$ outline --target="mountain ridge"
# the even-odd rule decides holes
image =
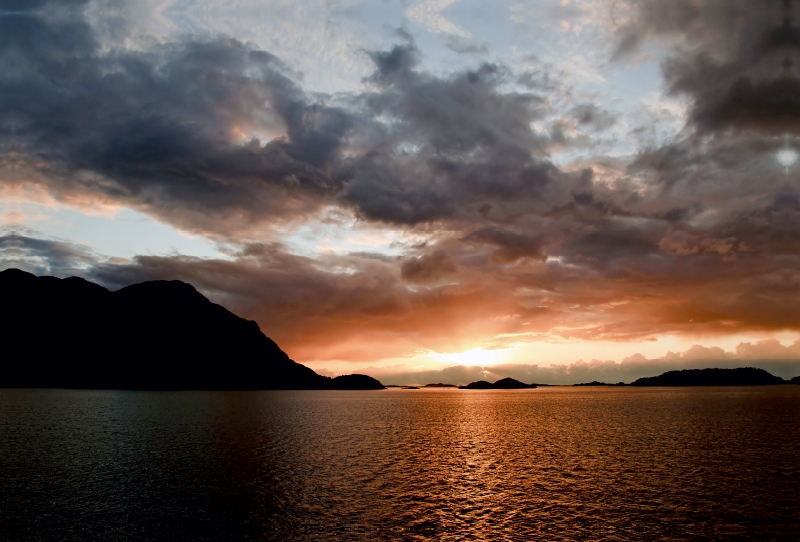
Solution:
[[[294,361],[263,333],[255,321],[243,319],[207,299],[191,285],[180,281],[148,281],[113,291],[79,277],[60,278],[34,275],[17,269],[0,271],[0,297],[3,303],[0,319],[5,355],[0,374],[0,387],[168,390],[218,389],[233,390],[300,389],[384,389],[382,383],[365,375],[349,375],[330,379]]]

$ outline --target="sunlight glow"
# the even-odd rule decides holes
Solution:
[[[478,366],[484,366],[507,361],[507,349],[501,350],[486,350],[479,348],[458,353],[436,354],[437,361],[444,362],[453,365]]]
[[[782,166],[788,170],[790,168],[797,162],[798,158],[798,153],[791,149],[783,149],[776,154],[776,159]]]

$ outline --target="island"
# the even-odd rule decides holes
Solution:
[[[257,322],[241,318],[203,296],[192,285],[179,281],[155,280],[132,285],[113,291],[81,278],[39,277],[17,269],[0,271],[0,297],[3,303],[0,319],[4,340],[0,388],[60,388],[146,390],[350,390],[385,389],[379,381],[366,375],[347,375],[331,378],[320,375],[293,360],[259,329]]]
[[[425,388],[458,388],[458,386],[454,384],[438,383],[432,383],[422,386]]]
[[[340,390],[357,390],[386,389],[376,378],[361,374],[350,374],[348,375],[342,375],[332,378],[325,389]]]
[[[738,386],[782,384],[786,382],[781,378],[773,375],[762,369],[749,367],[729,369],[715,368],[679,370],[669,371],[657,376],[640,378],[633,382],[631,386]]]
[[[492,383],[485,381],[476,381],[464,386],[459,386],[459,389],[473,389],[482,390],[503,389],[507,390],[512,389],[533,389],[537,387],[535,384],[526,384],[515,379],[511,378],[504,378]]]

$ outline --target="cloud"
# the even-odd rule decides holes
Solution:
[[[169,222],[212,233],[262,220],[265,215],[278,218],[311,211],[337,186],[325,168],[340,147],[349,126],[348,116],[335,109],[313,102],[283,73],[285,67],[270,53],[253,50],[231,39],[157,45],[147,52],[120,49],[109,53],[99,49],[91,28],[70,12],[52,20],[38,13],[0,16],[0,26],[12,39],[3,58],[2,92],[6,177],[14,170],[14,183],[26,174],[47,185],[49,190],[63,198],[82,192],[101,194],[121,204],[136,207]],[[262,145],[255,134],[270,134],[273,138]]]
[[[401,276],[406,282],[418,284],[423,284],[435,282],[456,272],[457,268],[454,262],[446,252],[440,250],[418,257],[413,257],[404,261],[401,266]]]
[[[141,281],[170,278],[189,282],[214,301],[222,304],[240,316],[257,321],[263,330],[295,359],[301,361],[340,359],[354,361],[408,355],[420,349],[457,349],[491,337],[503,325],[487,326],[482,322],[503,311],[502,292],[493,292],[491,288],[449,293],[446,285],[430,284],[426,287],[408,288],[402,279],[398,263],[359,254],[340,255],[330,254],[312,258],[290,254],[281,244],[248,244],[230,260],[214,260],[176,256],[171,257],[139,256],[127,263],[98,262],[83,275],[112,289]],[[449,265],[434,258],[425,260],[411,271],[410,280],[427,284],[439,273],[449,271]],[[474,320],[473,308],[485,311],[480,323]]]
[[[738,344],[735,350],[735,354],[738,358],[747,359],[800,359],[800,341],[796,341],[792,344],[788,346],[783,346],[780,342],[775,339],[767,339],[755,343],[745,342]]]
[[[70,276],[81,276],[86,270],[101,260],[90,248],[55,239],[42,238],[39,234],[19,227],[2,227],[0,231],[0,269],[17,268],[39,275]]]
[[[411,44],[372,54],[377,69],[369,81],[374,89],[358,98],[374,119],[392,119],[363,131],[365,153],[350,159],[343,170],[349,180],[338,197],[341,202],[354,206],[365,219],[401,225],[464,220],[477,221],[490,212],[493,220],[505,220],[518,213],[546,209],[558,202],[568,200],[570,190],[586,180],[581,175],[562,172],[549,161],[547,154],[550,137],[533,129],[532,123],[546,114],[547,106],[537,94],[500,90],[512,75],[503,66],[484,64],[476,69],[444,78],[433,77],[418,70],[418,50]]]
[[[471,34],[453,22],[443,15],[443,11],[459,0],[423,0],[414,4],[405,10],[405,15],[410,19],[430,32],[455,36],[461,38],[470,38]]]
[[[606,130],[614,125],[617,120],[615,116],[601,107],[595,104],[581,104],[572,108],[570,113],[579,125],[585,126],[591,129],[598,131]]]
[[[745,129],[774,134],[797,131],[800,126],[800,104],[796,97],[800,88],[797,72],[800,60],[800,29],[794,24],[797,20],[797,11],[792,3],[768,2],[750,0],[734,3],[723,0],[700,2],[689,0],[662,2],[655,0],[628,0],[638,14],[620,29],[617,56],[630,55],[648,41],[660,39],[676,43],[689,43],[690,47],[677,46],[664,64],[664,74],[671,93],[689,96],[693,103],[690,117],[693,127],[705,133],[729,129]]]
[[[529,235],[493,228],[484,228],[472,232],[462,239],[468,243],[475,243],[484,244],[497,248],[492,254],[491,261],[495,263],[507,263],[523,258],[544,259],[543,251],[544,239],[535,235]]]
[[[36,11],[0,15],[0,25],[7,36],[0,96],[6,105],[0,112],[5,129],[2,176],[6,183],[38,182],[62,200],[88,193],[132,207],[180,227],[213,236],[246,236],[248,231],[283,221],[300,220],[333,203],[351,207],[367,220],[408,225],[446,220],[474,220],[489,201],[497,220],[522,212],[526,204],[548,208],[554,200],[568,198],[570,186],[583,178],[560,171],[547,159],[548,135],[539,133],[530,124],[548,113],[542,96],[503,89],[514,76],[504,65],[483,64],[476,69],[437,77],[418,70],[418,50],[411,44],[369,54],[375,66],[368,91],[334,96],[307,93],[294,79],[292,69],[275,56],[231,38],[197,39],[153,44],[144,48],[103,47],[79,9],[48,16]]]

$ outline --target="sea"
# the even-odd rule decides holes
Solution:
[[[552,387],[524,390],[391,389],[376,391],[159,392],[0,389],[0,541],[367,540],[800,540],[800,386],[782,385],[768,387],[704,388]]]

